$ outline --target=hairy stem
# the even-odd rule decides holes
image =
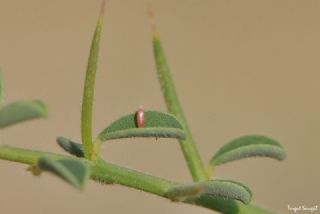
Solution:
[[[153,39],[153,45],[157,71],[163,94],[167,107],[168,111],[175,115],[180,121],[183,125],[186,133],[186,140],[180,140],[180,145],[192,176],[194,181],[203,181],[208,179],[205,168],[195,144],[192,134],[188,126],[188,123],[185,116],[177,95],[171,75],[160,40],[156,32],[154,32]]]
[[[17,162],[31,165],[35,165],[40,157],[47,156],[54,159],[60,159],[68,157],[69,159],[69,156],[53,153],[40,151],[27,149],[18,148],[6,145],[1,144],[0,147],[0,159],[5,160]]]
[[[86,163],[90,165],[91,171],[91,177],[92,179],[101,183],[109,183],[120,184],[164,197],[168,189],[178,184],[177,182],[171,181],[157,177],[149,175],[130,169],[106,162],[100,159],[93,161],[89,161],[82,159]],[[5,145],[0,145],[0,159],[22,163],[30,165],[36,165],[40,157],[46,156],[54,159],[58,159],[71,158],[78,159],[80,158],[53,153],[39,151],[26,149],[23,149]]]
[[[178,183],[150,175],[139,172],[135,170],[130,169],[106,162],[102,160],[95,160],[92,165],[92,179],[96,180],[96,181],[104,183],[104,182],[109,183],[120,184],[154,194],[160,196],[165,197],[166,192],[172,187],[178,184]]]
[[[146,174],[135,170],[130,169],[106,162],[100,159],[92,161],[81,159],[91,167],[91,179],[92,179],[100,183],[112,184],[118,184],[133,188],[154,194],[163,197],[167,197],[167,191],[171,188],[177,185],[181,185],[181,183],[176,182]],[[221,212],[227,214],[272,214],[273,212],[260,208],[250,204],[248,206],[236,201],[218,198],[214,198],[207,196],[196,198],[197,199],[182,202],[200,206]],[[0,159],[22,163],[30,165],[35,165],[40,157],[44,156],[48,156],[53,159],[77,158],[54,153],[18,148],[5,145],[0,145]]]
[[[95,155],[93,150],[92,137],[92,110],[94,94],[95,80],[97,68],[98,61],[99,47],[102,29],[104,10],[105,0],[102,1],[101,11],[96,27],[96,28],[91,45],[90,53],[88,61],[84,87],[82,104],[81,121],[81,133],[82,141],[84,149],[85,157],[88,159],[94,159]]]

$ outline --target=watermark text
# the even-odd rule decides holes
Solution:
[[[294,212],[292,213],[304,212],[308,212],[312,213],[319,210],[319,209],[318,205],[310,206],[301,205],[299,206],[294,206],[288,205],[288,210]]]

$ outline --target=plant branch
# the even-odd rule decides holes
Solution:
[[[85,157],[88,159],[94,159],[95,155],[93,150],[92,137],[92,110],[94,94],[95,79],[97,67],[100,41],[102,29],[105,3],[105,0],[103,0],[102,3],[101,10],[91,45],[90,53],[88,61],[87,70],[86,74],[84,87],[82,104],[81,121],[81,131],[82,141],[84,148]]]
[[[183,125],[186,133],[186,140],[180,140],[180,146],[182,150],[189,169],[194,181],[205,181],[209,178],[194,141],[191,130],[189,128],[187,120],[185,116],[182,108],[172,79],[171,74],[160,39],[156,28],[153,11],[149,3],[149,18],[151,25],[153,37],[153,49],[157,72],[162,91],[167,107],[168,111],[175,115],[180,121]]]
[[[203,181],[208,179],[208,176],[196,146],[190,129],[189,129],[187,120],[185,116],[177,95],[171,75],[161,44],[160,40],[156,32],[154,32],[153,39],[153,46],[159,80],[167,107],[168,111],[175,115],[183,125],[186,133],[186,140],[180,140],[180,145],[192,176],[194,181]]]
[[[35,150],[25,149],[14,147],[6,145],[0,144],[0,159],[5,160],[17,162],[31,165],[35,165],[40,157],[45,156],[47,156],[53,159],[57,159],[70,158],[70,156],[68,156],[60,154]],[[73,158],[72,155],[71,158]]]
[[[92,179],[100,183],[113,184],[118,184],[151,193],[163,197],[167,198],[167,193],[169,189],[177,185],[181,185],[181,183],[176,182],[146,174],[141,172],[123,167],[98,159],[94,161],[89,161],[85,159],[53,153],[19,148],[5,145],[0,145],[0,159],[22,163],[30,165],[36,165],[39,158],[46,156],[55,159],[63,159],[67,158],[82,159],[91,169],[91,179]],[[246,205],[236,201],[210,197],[208,195],[190,200],[182,202],[184,203],[193,204],[221,212],[227,214],[246,214],[250,213],[261,214],[272,214],[273,212],[260,208],[250,204]]]
[[[89,165],[91,169],[91,178],[96,181],[102,183],[109,183],[120,184],[164,197],[168,189],[178,184],[178,183],[157,177],[149,175],[133,170],[112,164],[104,161],[100,159],[93,161],[89,161],[85,159],[53,153],[33,150],[25,149],[18,148],[6,145],[0,145],[0,159],[22,163],[30,165],[36,165],[39,159],[44,156],[49,157],[52,159],[66,159],[64,158],[80,159]]]
[[[137,189],[154,194],[160,196],[164,197],[167,191],[174,186],[178,184],[177,182],[171,181],[161,178],[139,172],[135,170],[130,169],[120,166],[98,159],[98,160],[91,162],[91,166],[92,174],[91,178],[99,182],[106,183],[110,183],[123,185]]]

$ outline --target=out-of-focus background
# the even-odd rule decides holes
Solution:
[[[289,213],[286,207],[320,205],[319,181],[320,141],[319,131],[320,123],[320,1],[269,1],[153,0],[153,5],[159,30],[177,88],[179,94],[203,159],[206,163],[218,148],[228,141],[243,134],[265,134],[279,140],[286,149],[288,156],[284,163],[268,159],[249,159],[220,166],[216,170],[216,178],[237,180],[250,186],[254,194],[254,202],[281,213]],[[80,108],[83,82],[89,47],[101,1],[80,0],[76,1],[57,0],[53,1],[32,0],[26,1],[0,0],[0,62],[5,82],[5,103],[22,99],[38,98],[44,100],[48,106],[50,115],[47,120],[37,120],[1,130],[1,143],[24,147],[64,153],[55,143],[56,136],[65,136],[75,140],[80,140]],[[94,132],[100,131],[106,124],[124,114],[135,111],[141,103],[148,109],[165,110],[154,67],[149,24],[146,11],[147,0],[108,0],[103,34],[94,108]],[[59,179],[48,174],[36,178],[27,172],[25,165],[0,160],[1,181],[0,213],[54,214],[59,213],[185,213],[210,214],[209,210],[182,204],[176,204],[155,196],[120,186],[102,186],[91,181],[82,194]],[[187,182],[191,180],[178,144],[175,140],[131,139],[115,141],[103,146],[102,154],[107,160],[165,178]]]

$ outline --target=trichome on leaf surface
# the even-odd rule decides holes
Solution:
[[[181,105],[178,98],[158,33],[157,32],[152,11],[149,7],[149,18],[152,24],[152,32],[153,47],[156,69],[168,112],[162,112],[150,110],[145,111],[141,109],[123,116],[107,125],[94,139],[92,135],[92,110],[100,40],[102,32],[105,1],[103,0],[100,13],[91,45],[84,87],[81,114],[81,132],[82,144],[64,137],[57,137],[57,144],[72,156],[34,150],[18,148],[7,145],[0,144],[0,159],[18,162],[27,164],[35,176],[45,172],[49,172],[61,178],[76,188],[82,190],[89,179],[108,184],[118,184],[137,189],[170,199],[175,202],[181,202],[204,207],[223,213],[229,214],[244,213],[260,214],[275,213],[266,209],[251,204],[252,193],[248,187],[236,181],[215,179],[213,177],[214,168],[228,162],[250,157],[268,157],[282,161],[285,157],[284,149],[277,141],[269,137],[261,135],[252,135],[242,136],[233,140],[226,144],[215,153],[206,167],[202,161],[194,141]],[[100,148],[102,144],[111,140],[132,137],[176,138],[180,145],[193,179],[191,183],[182,183],[150,175],[110,163],[100,156]],[[11,125],[34,118],[47,117],[46,107],[41,101],[33,100],[31,101],[19,101],[0,108],[0,129],[5,128]],[[0,76],[0,102],[2,99],[2,76]]]

